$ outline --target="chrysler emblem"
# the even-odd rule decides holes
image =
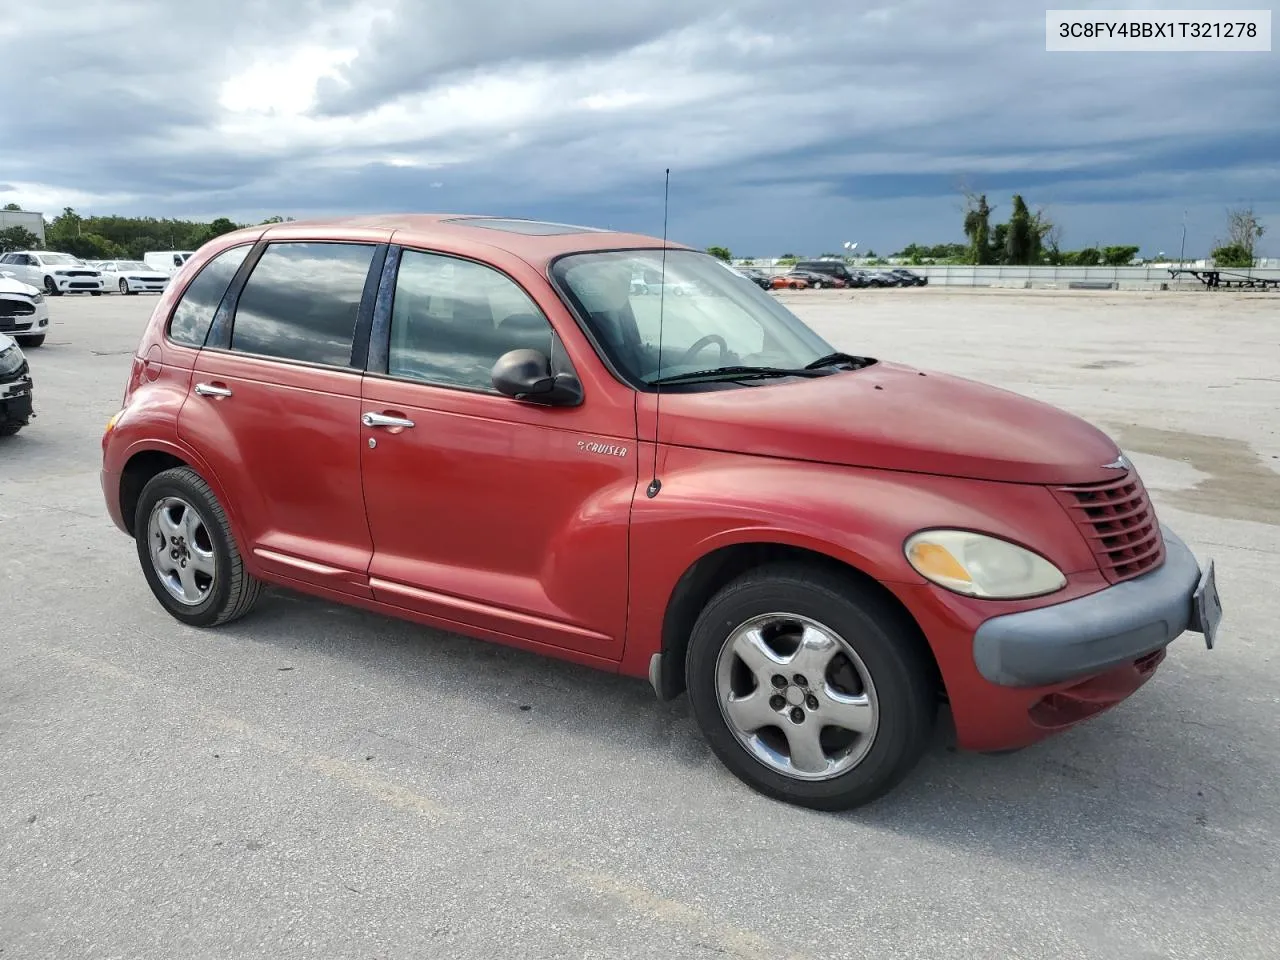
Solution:
[[[1113,469],[1126,470],[1131,467],[1130,461],[1122,453],[1117,459],[1109,463],[1103,465],[1104,468]]]

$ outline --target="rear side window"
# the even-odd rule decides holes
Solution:
[[[170,322],[169,338],[178,343],[198,348],[203,346],[217,309],[231,281],[252,247],[247,244],[231,248],[217,255],[204,266],[183,293]]]
[[[366,280],[376,248],[373,244],[314,242],[282,242],[270,244],[249,277],[239,299],[232,330],[231,350],[297,361],[344,367],[350,364],[353,337]]]

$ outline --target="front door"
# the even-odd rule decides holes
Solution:
[[[597,392],[577,407],[554,408],[522,403],[494,391],[488,373],[500,354],[522,347],[536,347],[566,363],[564,346],[533,299],[509,276],[477,262],[405,249],[398,270],[383,374],[371,370],[363,385],[363,412],[374,424],[362,426],[363,491],[374,547],[369,581],[376,598],[429,615],[445,626],[523,645],[566,648],[604,661],[620,658],[626,622],[628,521],[637,481],[634,406],[613,405]]]
[[[360,493],[360,369],[352,363],[352,344],[364,291],[377,247],[373,244],[290,241],[269,244],[247,280],[236,305],[227,344],[205,346],[195,361],[189,395],[179,416],[179,433],[210,462],[239,518],[246,548],[260,567],[273,575],[368,597],[367,568],[373,550]]]

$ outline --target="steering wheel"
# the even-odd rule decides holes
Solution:
[[[679,361],[679,365],[691,363],[694,358],[708,346],[714,343],[720,348],[720,360],[722,364],[726,362],[729,356],[729,351],[726,340],[721,336],[716,334],[709,334],[700,338],[688,348]]]

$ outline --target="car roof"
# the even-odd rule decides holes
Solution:
[[[265,239],[303,238],[309,236],[337,239],[368,237],[370,232],[384,235],[384,239],[409,246],[438,247],[446,251],[458,245],[469,247],[483,246],[515,255],[536,267],[544,267],[552,260],[567,253],[634,248],[661,248],[664,241],[653,236],[542,220],[477,215],[434,213],[405,213],[293,220],[245,229],[244,234],[260,235]],[[670,249],[693,249],[669,240],[666,245]]]

